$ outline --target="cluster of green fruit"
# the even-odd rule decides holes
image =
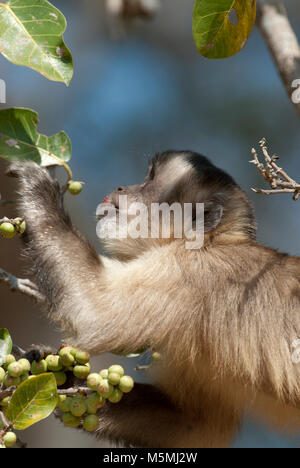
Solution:
[[[26,222],[21,218],[14,218],[16,219],[6,221],[0,224],[0,235],[5,238],[8,239],[14,238],[13,237],[18,234],[21,235],[25,232],[26,226]]]
[[[60,350],[58,355],[51,354],[38,362],[34,361],[31,364],[27,359],[23,358],[16,361],[15,357],[10,354],[5,357],[4,363],[0,369],[0,386],[8,387],[17,386],[26,380],[48,371],[52,372],[55,377],[58,388],[62,386],[67,382],[67,373],[72,373],[77,379],[86,380],[86,384],[89,389],[88,391],[81,390],[74,396],[68,396],[64,394],[59,394],[57,406],[63,413],[62,419],[65,425],[71,427],[77,427],[81,425],[87,431],[95,431],[98,427],[99,423],[99,419],[96,415],[97,411],[104,406],[107,399],[112,403],[118,403],[122,398],[124,393],[129,393],[134,387],[134,380],[129,376],[124,375],[124,369],[119,365],[112,365],[108,369],[104,369],[99,373],[90,373],[91,369],[89,362],[91,356],[87,352],[68,346],[64,346]],[[0,405],[4,410],[8,407],[11,397],[7,397],[0,401]]]
[[[87,376],[87,385],[93,392],[87,395],[83,394],[76,395],[72,397],[68,397],[65,395],[59,395],[58,407],[63,413],[62,421],[65,425],[71,427],[77,427],[81,425],[85,430],[89,432],[97,430],[99,423],[99,419],[96,414],[98,410],[104,406],[107,400],[113,403],[118,403],[122,398],[124,393],[128,393],[134,388],[134,380],[129,376],[124,375],[124,369],[119,365],[113,365],[106,369],[101,370],[100,373],[92,373]]]

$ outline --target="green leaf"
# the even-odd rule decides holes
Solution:
[[[56,380],[53,373],[46,373],[31,378],[23,382],[12,395],[9,406],[6,413],[8,419],[13,425],[14,429],[19,430],[23,430],[40,421],[48,417],[54,410],[57,404],[57,389]]]
[[[37,71],[50,80],[64,82],[67,86],[70,82],[73,74],[73,66],[72,57],[70,52],[64,43],[63,38],[63,34],[66,28],[66,20],[63,14],[46,0],[10,0],[6,3],[0,3],[0,50],[5,57],[14,64],[27,66]]]
[[[193,34],[196,45],[201,55],[211,59],[224,58],[229,57],[239,52],[244,46],[254,26],[256,15],[256,0],[196,0],[194,7],[193,20]],[[238,24],[234,24],[230,15],[235,12]]]
[[[31,160],[36,162],[42,166],[62,165],[71,158],[71,143],[68,136],[63,132],[48,137],[37,132],[38,114],[32,110],[21,108],[12,108],[0,110],[0,157],[1,157],[11,162],[16,161],[26,161]]]
[[[0,331],[0,367],[4,362],[4,356],[11,353],[12,347],[12,341],[9,333],[7,329],[5,328],[1,328]]]

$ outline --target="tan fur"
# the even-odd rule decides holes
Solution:
[[[204,247],[199,250],[185,250],[185,239],[155,240],[116,240],[110,245],[113,258],[99,257],[71,225],[56,195],[58,188],[43,169],[31,165],[14,167],[21,179],[21,207],[29,226],[29,252],[35,262],[36,278],[48,299],[51,318],[60,325],[70,343],[94,354],[111,351],[128,353],[148,346],[162,354],[162,360],[151,367],[150,373],[156,387],[137,385],[133,393],[125,396],[118,408],[108,404],[103,414],[99,435],[125,444],[152,447],[215,447],[228,446],[238,429],[245,411],[258,416],[285,430],[300,428],[300,365],[293,364],[291,345],[300,335],[300,258],[285,255],[259,245],[255,240],[255,223],[252,208],[246,196],[237,185],[216,172],[216,178],[213,182],[200,174],[196,182],[192,171],[188,185],[186,170],[181,174],[187,196],[222,205],[222,219],[217,220],[217,227],[206,230]],[[149,180],[149,188],[128,189],[131,196],[156,198],[156,191]],[[198,196],[196,186],[200,184]]]

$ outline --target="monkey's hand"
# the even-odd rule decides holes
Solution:
[[[57,181],[53,180],[48,171],[37,164],[33,162],[19,163],[17,162],[10,165],[7,172],[7,175],[18,178],[18,192],[20,196],[19,204],[20,215],[24,217],[27,223],[28,233],[31,233],[33,230],[40,229],[50,226],[53,221],[58,222],[68,222],[68,218],[65,213],[63,208],[62,193],[59,185]]]

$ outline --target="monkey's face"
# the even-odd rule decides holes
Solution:
[[[196,153],[167,151],[156,155],[150,163],[146,177],[140,184],[126,187],[119,187],[104,199],[98,209],[97,213],[99,222],[97,228],[98,236],[104,240],[104,246],[109,253],[123,259],[135,257],[152,246],[159,245],[179,239],[186,239],[191,240],[191,234],[199,231],[206,232],[216,229],[222,221],[225,203],[238,187],[231,177],[210,163],[208,159]]]

